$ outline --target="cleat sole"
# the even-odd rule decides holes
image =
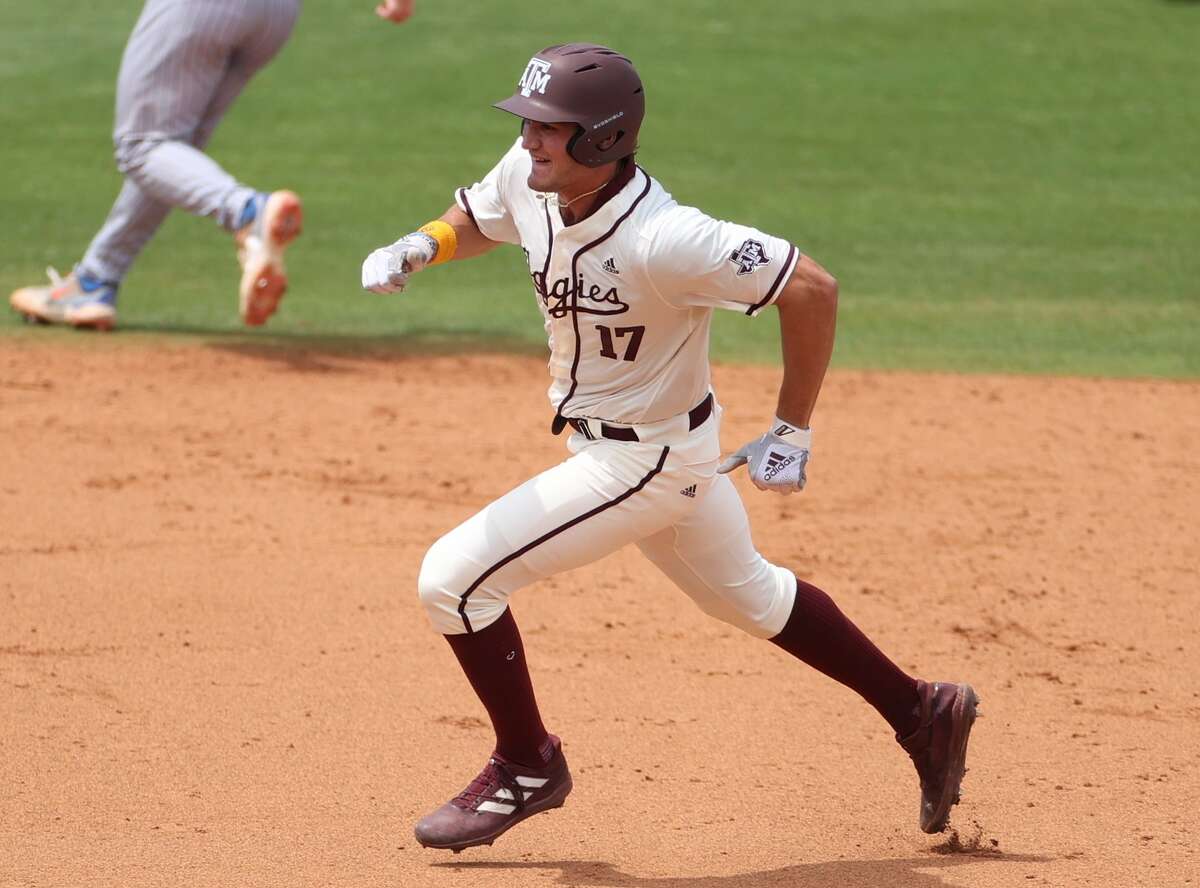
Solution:
[[[510,829],[529,817],[563,807],[566,796],[572,788],[572,784],[569,780],[563,787],[565,791],[561,793],[561,798],[554,799],[548,804],[543,807],[537,807],[525,814],[519,819],[505,824],[500,830],[488,836],[480,837],[467,841],[450,844],[442,844],[424,841],[420,836],[416,836],[418,843],[424,847],[436,850],[449,850],[457,855],[467,848],[481,846],[492,846],[495,840]]]
[[[276,312],[288,285],[288,278],[281,265],[268,261],[255,268],[248,268],[240,288],[242,295],[242,315],[244,323],[250,326],[261,326]]]

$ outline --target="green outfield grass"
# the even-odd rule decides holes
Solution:
[[[1200,367],[1200,3],[1145,0],[852,0],[736,5],[725,2],[436,3],[420,0],[413,21],[398,28],[374,19],[371,0],[309,0],[288,48],[250,87],[217,133],[209,152],[240,178],[261,188],[294,187],[306,198],[307,231],[290,256],[294,284],[281,312],[262,332],[240,333],[235,308],[236,268],[229,242],[210,222],[174,213],[124,284],[121,326],[139,336],[232,336],[347,345],[542,349],[543,335],[520,252],[511,248],[419,276],[408,295],[383,299],[358,290],[359,264],[365,253],[444,210],[455,187],[480,177],[516,135],[515,121],[488,105],[507,94],[531,52],[552,41],[592,40],[614,44],[634,57],[647,85],[648,113],[638,160],[682,201],[790,238],[837,274],[843,288],[837,366],[1197,377]],[[141,2],[114,0],[92,6],[0,0],[0,291],[36,281],[47,263],[69,268],[100,224],[119,186],[109,143],[116,69]],[[724,359],[777,360],[777,328],[770,313],[753,322],[729,314],[718,319],[713,353]],[[2,315],[0,335],[61,336]]]

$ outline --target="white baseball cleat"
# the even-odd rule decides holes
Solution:
[[[115,324],[118,285],[71,273],[63,279],[53,267],[45,269],[52,283],[21,288],[10,295],[10,305],[29,321],[47,324],[62,324],[105,331],[111,330]]]
[[[262,325],[276,310],[287,288],[288,280],[283,258],[284,249],[302,232],[303,214],[301,199],[293,192],[285,190],[269,194],[261,193],[252,198],[256,205],[254,218],[235,233],[239,261],[243,271],[239,287],[239,311],[244,324],[251,326]]]

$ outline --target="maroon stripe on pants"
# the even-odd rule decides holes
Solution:
[[[637,484],[614,499],[606,502],[562,524],[522,547],[491,566],[473,582],[461,595],[458,610],[468,635],[474,631],[465,612],[470,595],[490,576],[496,571],[527,552],[565,531],[602,512],[622,502],[644,488],[654,476],[661,472],[669,452],[670,447],[663,447],[658,462]]]

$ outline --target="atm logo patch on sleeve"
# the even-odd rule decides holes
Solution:
[[[747,239],[735,250],[729,255],[729,261],[735,264],[738,268],[736,273],[740,276],[752,273],[761,267],[769,264],[772,260],[766,255],[764,245],[759,241],[752,239]]]

